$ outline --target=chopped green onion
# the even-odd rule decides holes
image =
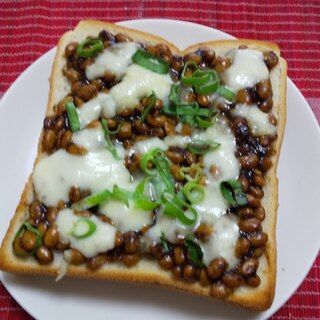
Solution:
[[[101,123],[104,133],[105,139],[107,144],[106,146],[109,151],[110,151],[113,156],[115,160],[121,160],[121,159],[117,153],[117,151],[115,147],[111,141],[110,137],[110,133],[111,134],[113,133],[109,130],[108,125],[105,119],[103,119],[102,118]]]
[[[151,111],[155,106],[157,98],[155,92],[154,94],[154,90],[151,95],[148,96],[146,103],[146,108],[143,113],[141,117],[141,120],[144,121],[150,113]]]
[[[198,68],[198,66],[195,62],[191,61],[188,61],[184,66],[181,76],[181,82],[185,85],[199,85],[204,84],[209,81],[211,75],[207,72]],[[196,70],[191,74],[193,75],[190,76],[186,76],[186,70],[191,67]]]
[[[104,190],[104,191],[97,193],[91,195],[71,205],[71,208],[76,211],[82,211],[87,210],[111,198],[112,194],[113,193],[108,190]]]
[[[124,203],[126,206],[127,207],[129,208],[129,200],[127,200],[131,197],[131,193],[123,189],[121,189],[116,185],[113,186],[112,198]]]
[[[150,169],[149,168],[148,169],[149,163],[154,164],[153,159],[154,159],[153,150],[151,150],[143,155],[140,161],[140,167],[143,172],[149,175],[156,175],[157,173],[157,172],[156,168]]]
[[[65,105],[69,121],[70,126],[72,131],[74,132],[80,130],[80,122],[78,114],[75,106],[74,103],[69,101]]]
[[[82,58],[87,58],[93,55],[97,52],[102,50],[104,47],[103,42],[99,39],[87,39],[82,42],[81,42],[77,48],[77,55]]]
[[[160,241],[161,241],[161,245],[163,249],[164,253],[169,253],[170,251],[169,247],[165,238],[165,236],[163,232],[161,232]]]
[[[197,183],[193,182],[189,182],[185,184],[182,190],[185,197],[189,200],[191,204],[197,204],[201,202],[204,198],[205,194],[205,191],[203,186]]]
[[[198,155],[202,155],[210,151],[217,149],[220,145],[221,144],[210,140],[203,141],[203,140],[198,139],[193,141],[187,145],[187,149],[193,153]]]
[[[196,182],[200,180],[204,175],[203,170],[199,162],[198,164],[193,164],[189,167],[181,167],[179,174],[184,178],[191,182]]]
[[[219,86],[218,90],[217,88],[217,93],[221,96],[228,100],[228,101],[235,102],[236,97],[236,93],[232,90],[225,86]]]
[[[192,235],[188,235],[185,240],[185,245],[187,249],[188,256],[191,262],[198,268],[204,267],[203,266],[203,253],[200,246],[194,241],[194,237]]]
[[[185,225],[190,225],[194,224],[197,218],[197,212],[192,206],[188,204],[182,199],[175,194],[167,191],[163,193],[162,197],[162,201],[164,204],[164,214],[168,215],[169,216],[177,218],[179,221]]]
[[[169,100],[176,106],[180,104],[180,86],[177,84],[172,84],[170,89]]]
[[[145,50],[139,49],[133,54],[132,59],[132,61],[137,64],[144,68],[159,74],[167,74],[169,70],[169,65],[163,60],[159,58],[154,56]]]
[[[210,120],[205,120],[198,116],[196,116],[195,119],[196,122],[198,127],[201,128],[205,129],[208,128],[213,125],[212,121]]]
[[[91,220],[87,218],[80,218],[76,223],[72,231],[72,234],[75,238],[82,239],[86,238],[90,236],[96,231],[97,227],[97,225]]]
[[[242,206],[247,204],[248,202],[247,198],[245,193],[243,192],[241,183],[239,181],[230,179],[231,180],[227,180],[220,183],[220,189],[223,196],[228,203],[233,207]]]
[[[160,194],[158,189],[157,191],[157,187],[159,183],[160,182],[155,179],[155,177],[147,177],[138,184],[133,195],[134,202],[136,207],[145,210],[154,210],[160,203]]]
[[[208,81],[209,82],[207,82],[203,84],[195,84],[194,86],[194,90],[195,90],[197,94],[209,94],[215,92],[219,87],[219,79],[217,73],[214,71],[208,71],[208,73],[210,77]]]

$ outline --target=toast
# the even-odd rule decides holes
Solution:
[[[254,310],[265,310],[273,303],[276,281],[276,216],[278,204],[278,185],[276,171],[286,119],[286,63],[275,44],[250,40],[236,40],[218,41],[197,44],[182,51],[167,41],[149,34],[98,21],[81,21],[75,29],[63,35],[59,42],[51,73],[49,100],[33,172],[26,185],[15,213],[1,246],[0,270],[19,273],[51,275],[60,278],[67,276],[126,281],[160,285],[199,295],[213,297]],[[81,179],[75,172],[81,172]]]

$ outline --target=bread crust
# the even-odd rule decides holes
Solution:
[[[262,225],[269,238],[264,256],[259,259],[260,265],[257,273],[261,279],[261,284],[256,288],[242,286],[222,300],[254,310],[264,310],[271,306],[274,297],[276,278],[276,215],[278,204],[278,183],[276,172],[285,125],[286,117],[286,78],[287,64],[281,57],[279,63],[271,72],[270,76],[273,87],[279,88],[278,94],[274,102],[273,111],[278,121],[278,136],[275,146],[276,153],[273,159],[273,165],[266,175],[266,185],[263,190],[265,194],[262,203],[268,213]],[[194,51],[200,47],[209,47],[215,50],[218,55],[222,55],[231,49],[243,44],[258,50],[272,50],[280,57],[280,49],[273,43],[250,40],[225,40],[195,44],[180,52],[177,47],[163,39],[143,32],[133,30],[113,24],[91,20],[80,22],[75,30],[65,33],[59,41],[50,79],[50,91],[46,116],[54,114],[56,105],[70,90],[70,85],[61,72],[65,63],[64,48],[70,41],[80,41],[89,35],[96,36],[101,30],[106,29],[114,34],[121,32],[129,35],[136,41],[150,43],[148,44],[164,43],[169,46],[173,54],[186,54]],[[91,278],[152,284],[159,284],[166,287],[204,296],[211,296],[209,286],[204,287],[197,283],[191,283],[173,278],[172,274],[162,269],[156,261],[143,259],[136,265],[129,268],[120,263],[106,264],[95,272],[91,271],[84,266],[69,266],[66,276]],[[62,253],[55,254],[55,259],[53,263],[47,266],[40,265],[32,258],[22,259],[15,256],[12,252],[12,241],[21,224],[26,218],[29,204],[34,200],[34,193],[31,175],[23,192],[17,208],[1,246],[0,253],[0,269],[7,271],[29,274],[39,274],[57,276],[62,260]],[[37,157],[35,161],[35,166],[45,154],[41,150],[42,134],[39,141]]]

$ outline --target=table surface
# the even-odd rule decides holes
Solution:
[[[150,18],[163,18],[190,21],[218,29],[239,38],[246,38],[275,41],[281,47],[282,55],[288,62],[288,75],[298,87],[306,99],[319,122],[320,118],[320,1],[268,0],[248,0],[244,1],[222,0],[186,0],[182,1],[148,0],[137,1],[133,0],[76,0],[70,1],[56,0],[23,0],[17,1],[0,0],[0,98],[14,81],[27,67],[44,53],[56,45],[59,37],[66,31],[72,29],[80,19],[97,19],[112,22],[135,19]],[[320,254],[302,284],[288,301],[271,319],[320,319]],[[29,315],[13,300],[0,281],[0,319],[32,319]]]

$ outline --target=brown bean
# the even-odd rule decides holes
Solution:
[[[56,250],[63,251],[69,248],[70,248],[70,244],[68,243],[64,243],[60,241],[59,241],[55,248]]]
[[[263,189],[258,186],[251,185],[249,188],[248,192],[254,196],[255,197],[259,199],[262,199],[264,195]]]
[[[240,229],[241,230],[245,232],[251,232],[260,231],[261,229],[261,224],[259,220],[255,218],[252,218],[248,219],[241,219],[238,224]]]
[[[258,207],[260,208],[256,208],[254,211],[254,214],[257,219],[261,221],[263,221],[265,218],[265,209],[262,207]]]
[[[195,232],[195,236],[202,241],[204,241],[204,242],[208,241],[210,237],[213,233],[213,229],[212,225],[210,225],[205,223],[201,223],[197,228]]]
[[[80,80],[80,75],[79,71],[76,70],[72,68],[67,68],[69,69],[63,69],[63,73],[67,78],[70,82],[75,82]]]
[[[64,132],[60,140],[60,147],[64,149],[68,149],[67,148],[71,142],[72,138],[72,131],[68,130]]]
[[[216,297],[222,299],[226,298],[228,296],[232,293],[232,289],[227,286],[222,282],[219,281],[219,282],[212,284],[210,292],[211,296]]]
[[[261,205],[261,200],[257,198],[250,194],[247,194],[248,205],[253,208],[259,208]]]
[[[263,255],[264,252],[266,248],[265,246],[261,246],[261,247],[254,248],[253,252],[253,256],[257,258],[258,258]]]
[[[264,60],[268,68],[271,69],[278,63],[278,58],[276,54],[272,51],[267,51],[263,53],[264,57]]]
[[[267,242],[268,241],[268,237],[267,233],[263,232],[255,232],[257,233],[253,233],[248,236],[250,242],[253,247],[260,247],[264,246]]]
[[[103,266],[102,265],[106,263],[108,258],[106,254],[100,254],[96,256],[87,260],[87,267],[91,270],[96,270]]]
[[[66,149],[68,153],[75,155],[77,155],[81,156],[87,154],[87,150],[83,147],[75,144],[72,144],[68,146],[67,149]]]
[[[115,247],[117,248],[121,246],[122,246],[123,242],[123,237],[121,232],[119,231],[116,232],[115,241]]]
[[[166,133],[168,136],[172,136],[175,135],[175,128],[172,124],[167,121],[164,124],[164,129]]]
[[[129,36],[127,34],[121,33],[117,33],[115,36],[115,41],[118,42],[133,42],[133,39]]]
[[[123,122],[123,124],[121,125],[119,130],[116,135],[117,138],[123,140],[123,139],[127,139],[132,138],[132,126],[130,122]]]
[[[228,265],[225,259],[221,257],[218,257],[211,261],[206,270],[208,277],[212,280],[219,279],[222,275],[224,271],[227,267]]]
[[[159,263],[163,269],[168,270],[172,269],[174,265],[173,259],[171,255],[167,254],[163,256],[159,261]]]
[[[82,84],[77,90],[76,88],[76,93],[82,100],[87,101],[91,99],[98,94],[98,90],[95,85],[89,84],[86,85]]]
[[[235,288],[240,286],[244,283],[244,279],[243,278],[239,273],[235,272],[231,272],[223,275],[222,279],[225,284],[229,287],[231,288]]]
[[[45,215],[46,219],[50,224],[54,222],[56,219],[58,213],[58,209],[54,207],[49,207]]]
[[[233,121],[232,128],[233,126],[233,130],[236,136],[245,137],[249,135],[250,134],[250,130],[248,124],[247,119],[240,117],[236,117]]]
[[[208,277],[205,269],[202,269],[200,270],[199,281],[202,286],[207,286],[210,282],[210,281]]]
[[[159,116],[153,117],[150,113],[147,117],[147,123],[152,126],[155,127],[161,127],[165,124],[166,120],[166,116],[162,115],[157,115]]]
[[[59,114],[59,116],[63,114],[66,110],[65,105],[67,102],[71,102],[73,101],[73,97],[72,96],[68,96],[66,97],[60,101],[56,107],[56,112],[58,116]]]
[[[44,133],[42,141],[42,144],[44,151],[49,152],[53,151],[52,150],[55,146],[57,139],[57,137],[55,131],[51,130],[45,130]]]
[[[264,112],[267,113],[272,110],[273,104],[273,100],[271,95],[268,97],[260,103],[258,105],[259,109]]]
[[[179,164],[179,165],[183,163],[184,159],[182,154],[181,152],[168,150],[166,153],[166,156],[175,164]]]
[[[261,173],[259,174],[254,174],[252,178],[252,182],[257,186],[262,188],[265,184],[265,180]]]
[[[209,105],[210,101],[209,96],[207,95],[198,95],[197,97],[197,101],[199,105],[203,107],[207,107]]]
[[[25,230],[22,236],[21,240],[21,244],[25,250],[26,249],[27,251],[31,251],[35,249],[37,242],[37,236],[34,232],[27,230]]]
[[[205,60],[210,63],[212,61],[215,59],[215,51],[211,48],[207,47],[203,47],[205,48],[202,48],[204,57]]]
[[[261,169],[265,172],[267,172],[272,166],[272,162],[270,158],[266,157],[262,160],[261,165]]]
[[[237,240],[236,244],[235,253],[236,251],[236,256],[240,258],[241,257],[245,255],[249,252],[250,246],[250,242],[247,238],[241,237]]]
[[[51,225],[47,230],[44,235],[43,238],[43,243],[46,247],[50,248],[54,248],[58,243],[59,239],[59,228],[55,225]]]
[[[160,43],[155,45],[156,52],[156,56],[160,57],[162,59],[170,65],[171,64],[172,54],[171,50],[170,49],[166,44]]]
[[[269,117],[268,115],[269,121],[270,123],[275,126],[277,125],[277,120],[274,114],[270,113],[269,112]]]
[[[79,44],[78,42],[70,42],[65,48],[65,54],[66,58],[71,58],[75,53]]]
[[[183,265],[185,263],[186,259],[186,254],[185,250],[181,247],[179,246],[175,246],[173,250],[173,259],[175,264],[178,265]]]
[[[241,175],[240,173],[239,180],[242,186],[243,191],[246,192],[248,189],[250,185],[250,181],[249,180],[246,176],[246,175],[242,173]]]
[[[139,237],[137,233],[133,231],[130,231],[123,234],[123,240],[125,248],[125,252],[129,254],[131,254],[136,253],[139,249]]]
[[[244,170],[250,170],[257,166],[257,165],[259,162],[259,158],[256,154],[252,153],[245,156],[240,157],[239,159],[241,166]]]
[[[231,61],[229,57],[217,57],[215,60],[215,67],[214,65],[215,70],[219,73],[223,73],[229,66],[230,68],[231,62]]]
[[[42,235],[45,234],[45,233],[48,228],[48,227],[47,223],[42,221],[41,223],[40,221],[37,227],[37,229]]]
[[[238,91],[236,100],[237,100],[238,103],[247,104],[253,103],[252,102],[252,97],[250,92],[246,89],[242,89]]]
[[[182,266],[180,265],[175,265],[172,270],[173,273],[175,277],[180,278],[181,278],[182,274]]]
[[[171,61],[171,68],[177,71],[177,72],[181,72],[183,68],[183,61],[181,56],[173,55]]]
[[[148,124],[145,123],[138,119],[137,118],[134,122],[134,130],[138,133],[143,135],[147,135],[149,132],[149,128]]]
[[[29,214],[32,219],[37,220],[42,218],[45,213],[46,209],[45,207],[40,201],[36,200],[32,202],[29,207]]]
[[[193,53],[189,53],[183,57],[183,59],[185,63],[189,61],[193,61],[194,62],[198,65],[201,64],[202,60],[202,57],[196,53],[194,51]]]
[[[87,57],[84,61],[83,59],[79,65],[79,68],[82,70],[84,70],[90,65],[94,62],[93,61],[91,57],[88,58]]]
[[[255,258],[249,258],[243,262],[240,267],[240,273],[246,278],[255,274],[259,265],[259,261]]]
[[[61,115],[56,119],[54,127],[54,131],[57,133],[66,127],[66,117],[63,115]]]
[[[192,133],[192,128],[187,124],[183,124],[181,130],[180,134],[183,136],[190,136]]]
[[[51,250],[48,248],[42,245],[36,250],[36,258],[39,262],[41,264],[49,264],[53,262],[54,258],[54,256]]]
[[[171,172],[174,178],[178,181],[184,181],[185,179],[185,178],[181,173],[181,167],[179,165],[175,164],[171,164],[170,169]]]
[[[185,159],[187,163],[189,166],[197,162],[197,156],[193,153],[189,151],[186,152],[186,156],[185,158],[187,159]]]
[[[69,199],[72,203],[79,201],[81,197],[81,192],[80,188],[76,187],[77,186],[72,186],[69,190],[69,195],[68,193]]]
[[[259,98],[264,99],[268,98],[271,95],[272,91],[271,83],[270,79],[264,79],[266,80],[261,80],[256,86],[256,90],[259,97]]]
[[[124,254],[122,258],[122,262],[127,266],[129,267],[134,265],[137,264],[140,258],[139,254]]]
[[[75,249],[69,249],[64,251],[64,259],[68,262],[73,265],[79,265],[85,262],[86,259],[85,258],[81,252]]]
[[[254,287],[258,287],[260,285],[261,281],[260,277],[257,275],[253,275],[246,279],[246,282],[249,286]]]
[[[195,268],[190,264],[188,264],[184,266],[182,272],[184,279],[189,280],[187,281],[191,281],[194,280],[195,272]]]
[[[254,216],[254,210],[252,208],[248,207],[242,207],[237,210],[238,217],[239,216],[241,218],[246,218]]]
[[[14,252],[14,253],[19,256],[24,256],[29,254],[27,250],[26,251],[24,247],[22,247],[22,241],[21,243],[22,238],[20,237],[15,237],[12,244]]]

